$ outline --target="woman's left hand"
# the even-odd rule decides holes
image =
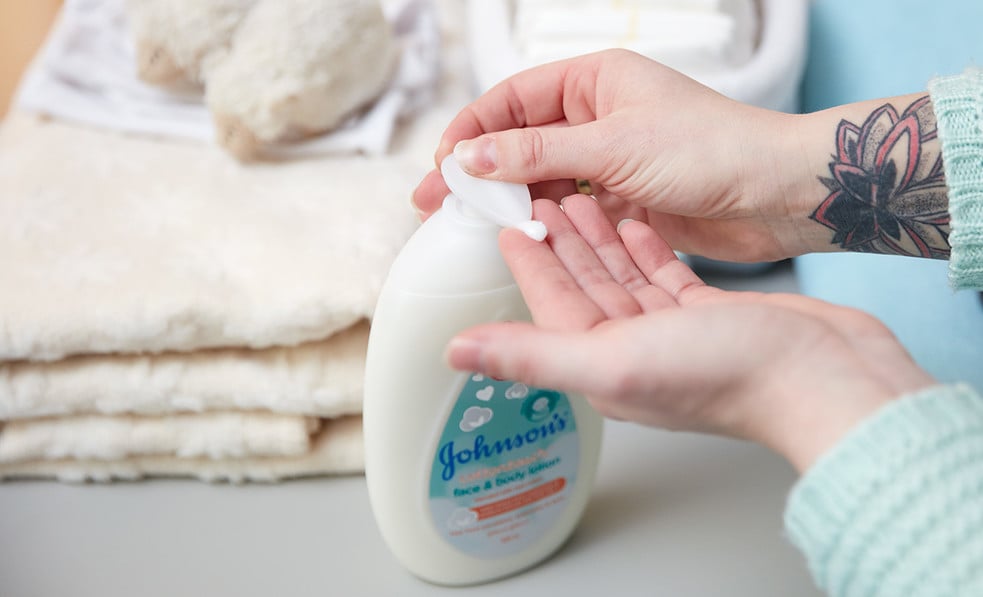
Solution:
[[[578,194],[565,199],[561,207],[548,199],[534,202],[534,216],[546,223],[550,236],[541,244],[514,230],[504,230],[499,243],[536,323],[494,323],[467,330],[452,340],[447,354],[452,367],[583,394],[605,416],[673,429],[709,432],[749,439],[772,447],[803,471],[851,427],[890,400],[933,383],[883,324],[865,313],[797,295],[732,292],[706,286],[647,224],[629,220],[614,228],[593,198]]]

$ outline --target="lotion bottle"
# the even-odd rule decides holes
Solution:
[[[577,525],[591,493],[601,440],[602,420],[582,397],[450,369],[444,355],[449,339],[470,326],[493,321],[529,319],[529,312],[497,245],[501,227],[517,227],[538,241],[546,237],[545,225],[532,219],[531,199],[526,185],[482,180],[465,174],[451,154],[440,166],[450,192],[440,209],[421,225],[395,260],[377,303],[369,338],[363,408],[366,476],[372,511],[385,542],[403,566],[426,581],[449,585],[475,584],[514,574],[545,559],[561,546]]]

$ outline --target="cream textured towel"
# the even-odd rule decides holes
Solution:
[[[378,292],[392,259],[416,225],[407,197],[425,170],[407,159],[346,157],[242,167],[216,149],[150,140],[75,127],[14,112],[0,131],[0,288],[16,290],[0,292],[0,360],[55,360],[72,354],[199,349],[226,346],[266,347],[322,339],[371,315]]]
[[[261,350],[237,349],[218,349],[154,355],[85,355],[52,362],[19,361],[0,363],[0,421],[63,415],[92,414],[108,415],[125,413],[147,415],[230,410],[263,410],[283,414],[295,414],[327,418],[361,412],[363,378],[369,325],[362,322],[324,340],[291,347],[278,347]]]
[[[85,129],[14,112],[0,131],[0,289],[0,409],[6,419],[73,413],[160,413],[201,410],[266,409],[266,416],[251,419],[253,430],[271,422],[270,409],[292,414],[294,429],[307,429],[308,417],[359,413],[366,325],[338,334],[370,315],[389,264],[416,224],[404,197],[424,171],[407,160],[347,158],[242,168],[214,149],[166,143]],[[272,480],[288,475],[358,470],[361,437],[354,431],[341,438],[308,439],[308,451],[271,456],[248,441],[240,442],[243,457],[229,457],[238,440],[227,425],[196,423],[197,435],[183,435],[173,426],[173,441],[133,446],[134,454],[119,458],[68,458],[72,455],[109,454],[118,438],[170,427],[174,421],[165,419],[127,426],[121,420],[101,425],[27,419],[9,428],[14,446],[46,446],[46,458],[63,451],[67,458],[31,460],[30,449],[11,450],[0,470],[0,477],[30,474],[73,480],[188,473],[203,479]],[[204,436],[222,436],[226,446],[197,457],[183,456]],[[61,438],[75,437],[73,446],[38,443],[37,437],[52,437],[56,430]]]
[[[254,481],[272,482],[287,478],[324,474],[360,473],[364,467],[364,460],[360,417],[344,417],[327,421],[319,433],[311,439],[310,450],[298,456],[255,457],[239,459],[184,458],[173,454],[144,455],[112,460],[85,459],[35,460],[0,464],[0,478],[55,478],[67,482],[106,481],[117,479],[137,479],[150,476],[193,476],[206,481],[229,481],[233,482]]]
[[[444,76],[437,102],[398,129],[389,154],[375,157],[341,156],[242,167],[214,147],[166,142],[66,124],[14,110],[0,128],[0,296],[0,427],[0,478],[52,477],[67,481],[131,479],[147,476],[193,476],[204,480],[271,481],[297,476],[361,472],[363,464],[360,413],[367,323],[391,261],[417,224],[407,196],[432,164],[432,153],[443,127],[470,96],[460,30],[460,7],[443,2]]]

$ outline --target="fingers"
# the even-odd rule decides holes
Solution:
[[[610,274],[614,282],[631,294],[644,312],[678,305],[670,294],[660,287],[652,285],[633,261],[616,229],[610,222],[596,200],[584,195],[572,195],[564,199],[561,205],[564,213]]]
[[[571,274],[546,242],[536,242],[518,230],[504,230],[500,238],[501,250],[513,274],[536,324],[547,330],[582,330],[589,329],[606,318],[604,311],[583,291]]]
[[[572,179],[563,179],[530,184],[530,188],[531,196],[535,198],[545,198],[557,202],[570,195],[578,193],[577,188],[576,181]]]
[[[717,289],[708,286],[687,266],[679,260],[670,246],[648,225],[634,220],[625,220],[619,224],[618,229],[627,250],[634,262],[652,284],[663,289],[681,305],[718,293]]]
[[[432,170],[422,180],[412,194],[411,203],[421,220],[425,220],[440,208],[446,195],[450,192],[438,170]],[[530,192],[533,197],[546,198],[558,202],[564,197],[576,193],[576,182],[570,179],[543,182],[530,185]]]
[[[449,190],[442,177],[439,170],[432,170],[423,179],[413,193],[411,201],[421,220],[424,220],[440,208]]]
[[[537,127],[515,128],[492,133],[457,143],[453,151],[463,169],[472,175],[513,182],[530,183],[549,180],[583,178],[600,180],[621,146],[612,144],[608,128],[603,122],[591,122],[586,124],[564,127]]]
[[[457,142],[463,139],[470,139],[486,133],[530,126],[538,126],[564,119],[576,123],[585,122],[593,118],[594,77],[577,76],[583,72],[596,72],[596,67],[592,66],[598,59],[595,55],[541,65],[519,73],[498,84],[461,111],[449,125],[441,139],[435,158],[437,165],[450,153]]]
[[[537,201],[534,205],[534,216],[545,224],[549,233],[547,240],[554,253],[582,290],[603,312],[608,320],[642,314],[642,309],[631,293],[618,282],[571,220],[556,204],[546,201]],[[587,227],[607,224],[606,219],[599,210],[582,211],[577,214],[581,226]],[[626,251],[621,262],[610,265],[624,275],[633,266]],[[576,203],[582,201],[594,203],[588,196],[574,195],[563,201]]]
[[[582,332],[564,333],[540,329],[531,324],[510,322],[483,325],[464,331],[449,343],[446,354],[449,365],[456,370],[479,372],[500,379],[510,379],[537,386],[569,391],[576,390],[581,392],[597,386],[596,359],[590,356],[598,350],[597,342],[591,344]]]

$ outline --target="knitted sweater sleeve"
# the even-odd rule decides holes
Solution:
[[[960,75],[937,78],[930,82],[929,89],[937,120],[945,174],[949,192],[950,232],[950,278],[955,288],[983,288],[983,70],[972,68]]]
[[[914,597],[918,596],[975,597],[983,595],[983,398],[967,386],[936,386],[893,402],[853,429],[800,479],[789,496],[785,517],[786,528],[792,542],[804,553],[817,584],[831,596]]]

